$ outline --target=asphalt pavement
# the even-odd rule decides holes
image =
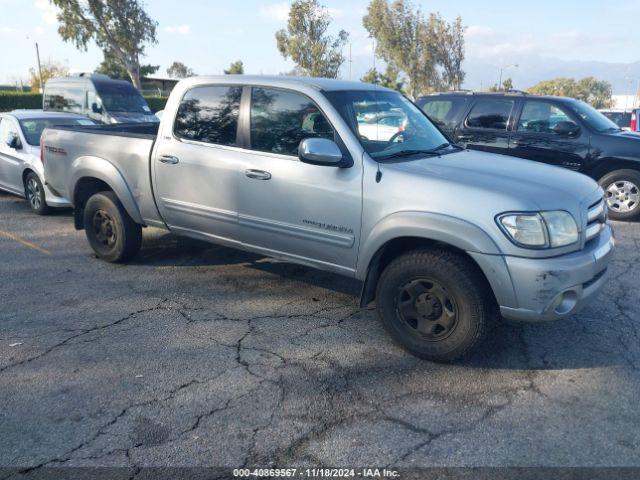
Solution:
[[[618,246],[605,292],[583,312],[564,321],[534,325],[505,324],[496,329],[481,350],[456,365],[441,365],[415,359],[394,345],[382,328],[374,310],[358,309],[359,284],[350,279],[217,246],[178,238],[162,230],[145,229],[143,251],[130,265],[112,265],[95,259],[82,232],[75,232],[68,209],[43,218],[31,214],[24,200],[0,193],[0,466],[28,468],[48,466],[398,466],[640,466],[640,295],[638,287],[640,252],[640,223],[614,223]]]

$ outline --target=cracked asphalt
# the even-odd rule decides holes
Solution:
[[[605,292],[582,313],[565,321],[538,325],[502,324],[478,353],[455,365],[438,365],[413,358],[391,343],[373,310],[358,310],[359,283],[338,276],[173,236],[159,230],[145,230],[143,252],[129,265],[110,265],[94,258],[82,232],[74,231],[69,210],[43,218],[32,215],[23,200],[0,193],[0,230],[31,244],[0,234],[0,466],[28,468],[48,466],[253,466],[257,467],[328,466],[640,466],[640,294],[637,286],[640,239],[640,223],[615,223],[617,250]]]

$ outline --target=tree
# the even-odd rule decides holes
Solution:
[[[103,51],[104,58],[100,65],[95,70],[96,73],[100,73],[108,76],[114,79],[132,81],[126,69],[111,50],[107,49]],[[143,77],[154,74],[159,70],[160,66],[148,65],[140,65],[140,76]]]
[[[40,79],[39,73],[37,68],[33,68],[29,69],[31,92],[39,92],[48,80],[55,77],[64,77],[69,75],[69,71],[67,67],[57,62],[52,61],[48,61],[41,64],[42,79]]]
[[[169,76],[173,78],[177,78],[181,79],[193,76],[195,75],[194,71],[181,62],[174,61],[171,65],[166,71]]]
[[[225,70],[224,69],[224,74],[244,74],[244,66],[242,60],[237,60],[239,61],[233,62],[231,63],[229,68]]]
[[[287,28],[276,32],[277,48],[285,59],[290,58],[294,61],[298,69],[302,74],[315,77],[337,78],[339,70],[345,59],[341,50],[348,40],[348,33],[342,29],[336,38],[326,33],[332,20],[327,9],[319,4],[317,0],[295,0],[291,6],[289,13]]]
[[[431,34],[433,38],[432,44],[432,53],[435,58],[436,63],[442,68],[442,82],[451,90],[459,90],[464,80],[465,73],[462,69],[462,64],[465,57],[464,33],[466,28],[462,23],[462,19],[458,16],[453,23],[448,23],[438,14],[431,14],[429,24]]]
[[[371,68],[361,79],[362,82],[375,84],[402,92],[404,84],[403,80],[399,78],[399,72],[394,67],[389,65],[386,69],[384,73],[379,72],[376,68]]]
[[[142,0],[50,0],[59,10],[57,17],[60,24],[58,31],[64,41],[71,42],[78,48],[86,50],[89,41],[94,40],[98,46],[104,50],[109,49],[126,70],[132,82],[136,88],[140,89],[140,57],[144,55],[146,45],[156,43],[156,31],[157,23],[148,16],[143,7]]]
[[[383,58],[387,64],[392,66],[398,70],[405,72],[409,81],[408,92],[414,99],[421,93],[428,91],[438,83],[434,57],[427,25],[420,10],[414,10],[413,5],[407,0],[396,0],[389,4],[387,0],[372,0],[368,7],[367,13],[363,19],[364,26],[376,43],[376,54]]]
[[[554,95],[572,97],[589,103],[596,108],[603,108],[610,107],[612,103],[612,88],[610,83],[606,81],[598,80],[593,77],[586,77],[577,81],[572,78],[562,78],[542,81],[527,90],[530,93],[540,95]]]
[[[507,78],[503,81],[501,87],[496,84],[489,88],[489,91],[492,92],[508,91],[513,89],[513,82],[511,78]]]

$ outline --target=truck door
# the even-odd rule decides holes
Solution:
[[[525,102],[511,138],[509,153],[514,156],[546,163],[579,171],[588,157],[590,145],[588,132],[580,128],[572,116],[562,106],[548,101],[531,99]]]
[[[508,154],[510,132],[509,128],[516,100],[509,98],[480,98],[474,104],[460,127],[455,133],[454,140],[469,149],[504,154]]]
[[[164,220],[172,230],[222,240],[234,240],[237,235],[238,208],[237,190],[239,166],[243,158],[241,151],[237,146],[237,132],[242,86],[197,86],[186,92],[179,106],[173,126],[168,123],[162,126],[153,157],[153,169],[155,184],[155,197]]]
[[[305,138],[318,137],[336,140],[336,134],[332,126],[317,105],[308,97],[298,92],[277,89],[253,87],[243,113],[249,111],[247,126],[249,133],[239,179],[239,221],[242,241],[247,245],[275,256],[294,257],[297,261],[347,273],[354,269],[360,229],[362,194],[362,176],[360,159],[350,168],[342,168],[313,165],[301,162],[297,155],[299,143]]]

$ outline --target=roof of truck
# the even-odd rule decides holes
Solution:
[[[312,87],[322,91],[359,90],[380,90],[393,91],[384,87],[376,85],[354,81],[323,78],[307,77],[299,77],[283,75],[220,75],[216,76],[198,76],[183,80],[182,82],[188,82],[194,85],[200,84],[215,83],[273,86],[296,88],[303,85]]]

